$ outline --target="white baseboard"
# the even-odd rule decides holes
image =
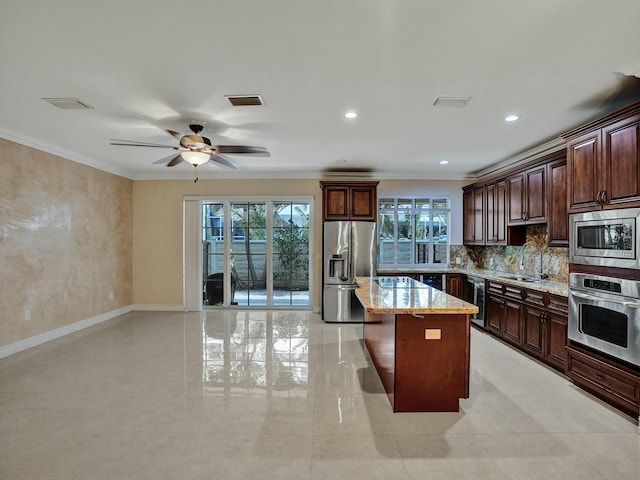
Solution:
[[[130,305],[92,317],[44,333],[4,346],[0,346],[0,358],[4,358],[28,349],[59,338],[64,336],[98,324],[134,310]]]
[[[182,305],[178,305],[156,304],[132,304],[132,310],[135,311],[177,311],[184,312],[186,308]]]

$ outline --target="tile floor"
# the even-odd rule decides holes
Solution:
[[[393,413],[361,340],[361,325],[324,324],[317,315],[305,312],[213,311],[202,313],[135,312],[0,361],[0,479],[30,479],[290,479],[597,479],[640,479],[640,438],[637,423],[593,399],[550,370],[488,336],[473,329],[471,396],[457,413]]]

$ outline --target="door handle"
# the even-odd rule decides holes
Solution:
[[[605,191],[600,192],[602,193],[601,199],[602,205],[605,205],[607,202],[607,192]]]

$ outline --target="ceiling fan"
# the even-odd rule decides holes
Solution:
[[[270,157],[270,153],[263,147],[232,145],[212,145],[210,139],[200,135],[204,127],[198,124],[189,124],[190,133],[183,135],[171,130],[165,131],[179,141],[179,146],[158,144],[154,143],[112,139],[109,144],[120,146],[133,146],[157,148],[169,148],[178,152],[162,158],[152,163],[157,164],[166,163],[166,167],[172,167],[184,161],[196,167],[196,176],[194,182],[198,182],[197,167],[209,161],[218,165],[231,169],[237,168],[225,154],[240,155],[249,155],[265,157]]]

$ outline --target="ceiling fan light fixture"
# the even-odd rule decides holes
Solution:
[[[188,163],[196,167],[201,165],[207,162],[210,158],[210,155],[211,154],[197,151],[187,151],[181,153],[182,158]]]

